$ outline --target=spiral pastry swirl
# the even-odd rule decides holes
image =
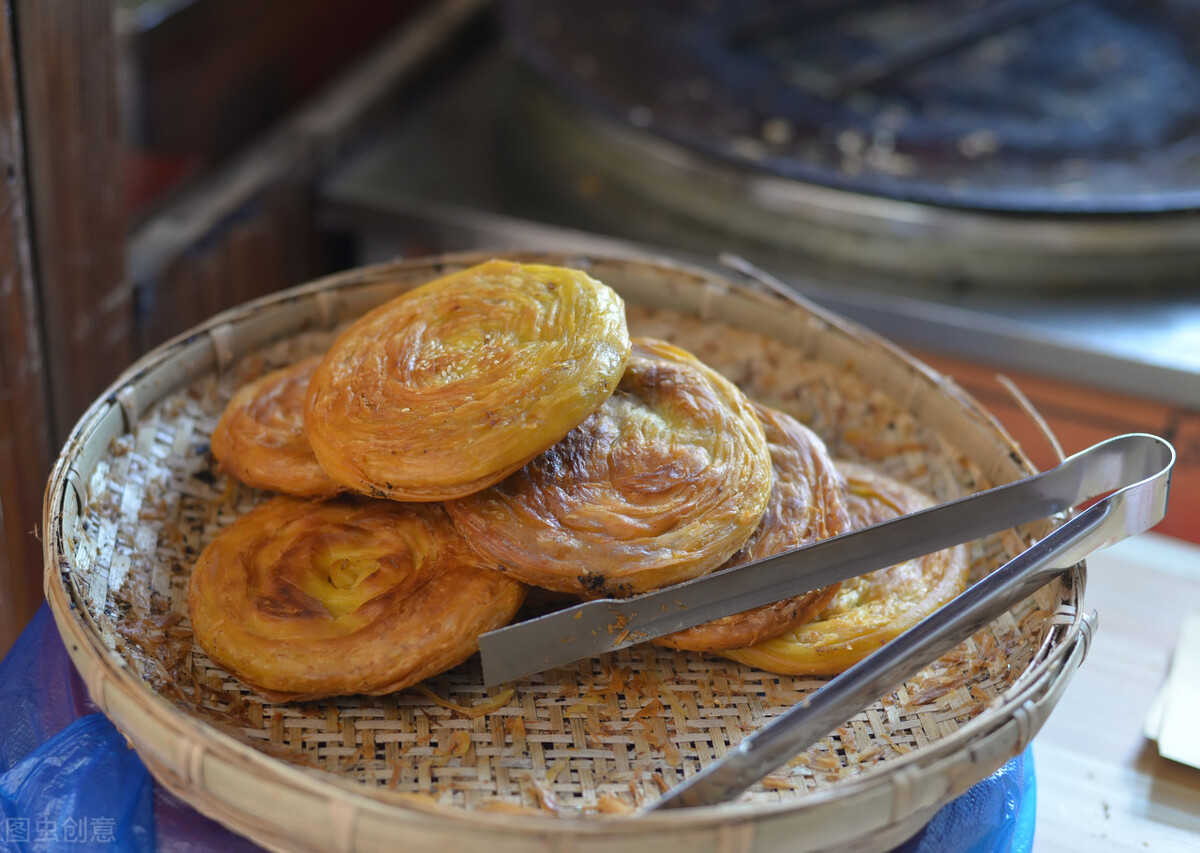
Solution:
[[[496,260],[429,282],[364,315],[340,336],[317,369],[309,387],[305,414],[308,437],[320,463],[336,481],[359,493],[402,501],[435,501],[466,495],[498,482],[560,439],[586,418],[613,392],[631,351],[622,301],[611,289],[577,270]]]
[[[763,425],[773,468],[773,484],[766,512],[747,542],[722,568],[741,565],[851,530],[844,494],[845,484],[820,438],[789,415],[755,403],[755,410]],[[716,651],[753,645],[812,619],[830,603],[840,585],[833,585],[690,628],[655,640],[656,644],[695,651]]]
[[[733,384],[683,350],[657,340],[635,338],[627,369],[614,394],[566,437],[503,482],[481,492],[447,503],[447,509],[471,543],[522,581],[545,588],[589,596],[633,594],[705,574],[720,566],[747,541],[761,519],[771,491],[771,460],[761,425],[746,397]]]
[[[465,543],[440,505],[373,501],[344,497],[317,503],[284,496],[267,501],[222,530],[200,554],[189,583],[189,609],[195,639],[213,660],[271,701],[302,700],[355,693],[380,694],[396,691],[465,661],[477,648],[477,635],[508,623],[524,599],[524,586],[501,573]]]
[[[845,581],[831,601],[815,619],[751,647],[722,652],[730,658],[766,670],[783,674],[829,676],[844,671],[949,601],[965,588],[969,571],[968,551],[961,545]],[[933,505],[931,498],[864,465],[838,461],[837,466],[847,480],[847,504],[853,528],[864,527]]]
[[[211,437],[211,450],[223,471],[252,487],[303,497],[327,497],[343,490],[321,467],[308,441],[304,424],[304,405],[309,382],[321,358],[313,357],[265,375],[241,387],[227,405]]]

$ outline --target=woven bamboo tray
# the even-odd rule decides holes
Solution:
[[[485,259],[479,254],[392,263],[336,275],[224,313],[140,359],[80,420],[54,468],[45,503],[46,593],[60,631],[95,703],[124,731],[157,780],[210,816],[274,850],[656,851],[665,844],[697,851],[883,850],[908,838],[945,804],[1023,750],[1048,715],[1086,651],[1091,628],[1082,614],[1083,565],[1048,586],[758,785],[737,802],[712,808],[641,815],[635,809],[721,755],[753,730],[821,686],[821,679],[776,676],[715,657],[642,646],[496,688],[483,688],[477,659],[397,695],[272,705],[247,691],[192,644],[185,593],[192,561],[217,530],[267,496],[220,476],[208,450],[208,435],[235,387],[269,369],[323,350],[343,324],[404,289]],[[835,457],[869,462],[943,500],[1027,475],[1032,467],[999,426],[955,385],[877,337],[826,312],[708,271],[647,258],[510,253],[509,258],[582,267],[623,294],[632,332],[670,339],[728,375],[754,398],[793,413],[824,437]],[[984,575],[1049,529],[1050,521],[972,545],[972,574]]]

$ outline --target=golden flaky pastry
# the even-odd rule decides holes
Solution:
[[[818,540],[836,536],[851,529],[844,495],[846,486],[821,439],[789,415],[757,404],[755,410],[763,424],[774,472],[773,485],[766,512],[751,537],[724,567],[740,565]],[[812,619],[828,605],[840,586],[835,584],[745,612],[731,615],[660,638],[655,643],[674,648],[702,651],[733,649],[753,645]]]
[[[830,604],[812,621],[754,646],[722,653],[735,660],[783,675],[837,675],[892,639],[959,594],[966,586],[969,570],[968,550],[961,545],[843,582]],[[837,462],[848,483],[847,502],[854,529],[866,526],[933,505],[931,500],[922,493],[860,464]]]
[[[526,583],[584,595],[628,595],[702,575],[720,566],[743,545],[761,520],[771,490],[771,461],[762,427],[748,400],[734,385],[683,350],[657,340],[635,339],[628,367],[615,393],[590,417],[558,443],[503,482],[480,493],[447,503],[447,508],[471,543]]]
[[[263,376],[238,389],[226,407],[212,435],[211,450],[224,472],[253,487],[304,497],[326,497],[344,490],[321,467],[309,444],[304,428],[304,405],[309,381],[320,361],[320,357],[314,357]]]
[[[591,414],[611,394],[624,370],[630,347],[622,300],[609,288],[578,270],[495,260],[430,282],[366,314],[346,330],[327,353],[310,383],[306,415],[307,434],[319,461],[335,480],[360,493],[397,500],[435,501],[469,494],[499,481],[556,442]]]
[[[381,694],[396,691],[465,661],[477,648],[477,635],[508,623],[524,599],[524,587],[497,571],[464,542],[441,506],[342,497],[320,502],[277,496],[237,519],[204,549],[194,569],[189,586],[189,608],[195,639],[211,658],[272,702],[358,693]]]

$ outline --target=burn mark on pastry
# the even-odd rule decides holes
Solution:
[[[259,610],[269,615],[284,618],[308,618],[328,615],[328,610],[320,601],[302,590],[292,581],[286,577],[276,576],[270,579],[263,589],[256,602]]]
[[[599,574],[585,572],[577,576],[577,579],[580,584],[587,592],[592,593],[603,592],[605,587],[606,579],[603,575]]]
[[[635,378],[641,386],[652,389],[674,384],[674,380],[677,370],[676,366],[656,361],[647,360],[640,364],[640,370],[635,374],[630,375]]]

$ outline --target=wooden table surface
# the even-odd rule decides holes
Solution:
[[[1185,614],[1200,609],[1200,546],[1151,533],[1129,539],[1088,558],[1089,573],[1083,605],[1098,612],[1098,627],[1087,657],[1033,744],[1037,787],[1037,819],[1033,851],[1200,851],[1200,770],[1164,759],[1142,734],[1143,719],[1168,670],[1171,652]],[[1200,711],[1198,707],[1196,733],[1200,738]]]

